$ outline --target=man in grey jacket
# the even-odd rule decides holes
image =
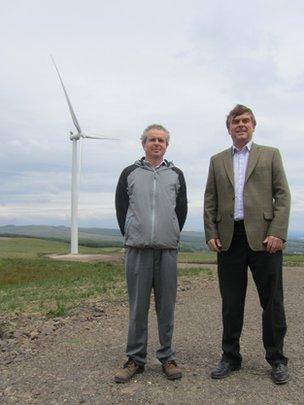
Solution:
[[[172,346],[172,341],[177,284],[177,252],[180,236],[180,232],[186,219],[187,211],[186,187],[183,173],[170,162],[164,159],[170,136],[168,131],[162,126],[154,124],[146,128],[141,137],[142,145],[146,156],[124,169],[119,179],[116,191],[116,211],[118,223],[121,231],[124,236],[125,252],[125,265],[129,302],[129,323],[126,353],[128,360],[115,375],[115,381],[121,383],[129,381],[135,374],[143,372],[146,363],[148,327],[148,316],[151,292],[153,287],[158,325],[159,338],[160,346],[156,354],[168,379],[177,379],[182,377],[182,373],[175,360],[175,352]]]

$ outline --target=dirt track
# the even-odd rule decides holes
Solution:
[[[150,316],[149,356],[146,371],[127,384],[119,385],[113,382],[114,371],[124,360],[128,309],[125,301],[113,304],[97,303],[95,307],[86,308],[70,317],[49,333],[24,341],[11,359],[6,351],[0,354],[0,404],[7,404],[79,404],[128,404],[132,403],[145,404],[245,404],[304,404],[303,308],[304,298],[304,268],[286,268],[284,277],[286,310],[289,327],[285,347],[290,360],[291,381],[283,386],[275,386],[269,378],[269,365],[265,362],[261,338],[261,320],[258,300],[251,281],[249,285],[244,330],[242,340],[243,368],[225,380],[217,381],[209,379],[209,373],[220,357],[220,337],[221,333],[220,304],[217,281],[208,281],[202,278],[193,278],[181,281],[176,309],[175,342],[179,364],[183,367],[184,376],[182,380],[174,382],[166,380],[154,355],[157,345],[156,321],[153,307]]]

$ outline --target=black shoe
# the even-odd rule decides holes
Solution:
[[[223,360],[221,360],[217,366],[211,373],[211,378],[216,379],[221,379],[227,377],[231,372],[239,370],[241,367],[241,365],[239,364],[235,364],[235,365]]]
[[[282,363],[278,363],[278,364],[272,366],[271,376],[274,383],[279,384],[284,384],[288,382],[290,377],[289,376],[288,368],[286,364]]]

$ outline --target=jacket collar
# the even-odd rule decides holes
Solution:
[[[245,179],[245,185],[257,164],[260,153],[260,146],[254,143],[252,143],[250,150],[248,165],[247,167]],[[226,173],[233,187],[234,187],[234,180],[233,163],[233,159],[232,148],[230,148],[225,151],[224,152],[224,165]]]
[[[164,159],[162,163],[159,167],[155,168],[155,169],[145,161],[145,157],[142,157],[142,158],[136,161],[135,163],[136,165],[149,170],[158,170],[164,168],[169,168],[174,167],[174,165],[172,161],[167,161],[169,160]]]
[[[261,152],[260,147],[259,145],[253,143],[250,151],[248,164],[246,172],[245,181],[245,185],[253,171],[257,164],[260,153]]]

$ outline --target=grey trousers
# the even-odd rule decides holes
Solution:
[[[148,329],[148,316],[152,287],[154,291],[155,306],[158,324],[158,330],[160,346],[156,353],[157,358],[161,363],[175,359],[175,352],[172,346],[172,341],[174,322],[174,311],[176,299],[177,285],[177,250],[173,249],[148,249],[126,248],[125,257],[125,267],[129,301],[129,317],[128,338],[126,352],[127,356],[131,358],[136,362],[140,364],[146,364]]]

